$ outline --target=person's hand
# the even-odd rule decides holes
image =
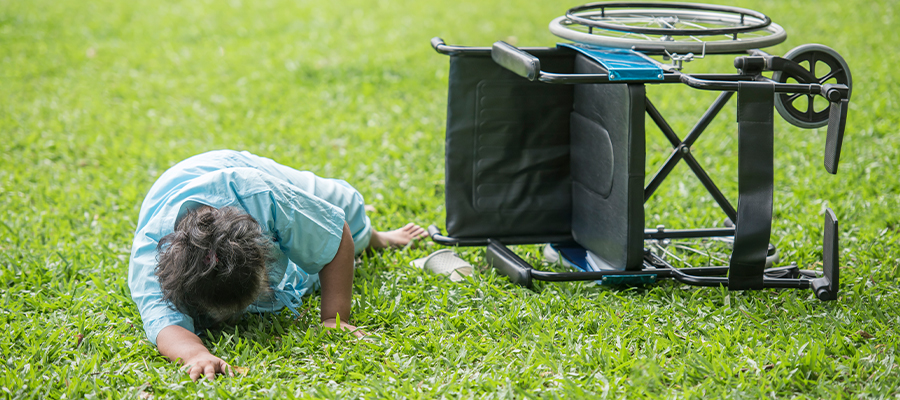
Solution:
[[[184,369],[188,371],[191,379],[196,382],[199,379],[204,376],[209,380],[213,381],[217,374],[227,375],[233,377],[234,375],[232,367],[223,360],[207,352],[183,361]]]
[[[232,369],[225,361],[211,354],[196,334],[178,325],[169,325],[161,330],[157,337],[157,343],[160,353],[170,360],[184,364],[183,370],[188,371],[191,379],[195,382],[203,376],[207,377],[210,381],[214,380],[217,373],[234,376]]]
[[[358,328],[352,325],[347,324],[342,322],[340,328],[341,330],[351,331],[351,334],[358,338],[363,338],[367,334]],[[330,328],[334,329],[338,328],[336,319],[332,318],[324,321],[322,321],[322,326],[326,328]]]

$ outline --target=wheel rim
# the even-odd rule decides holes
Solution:
[[[568,19],[582,25],[609,30],[652,35],[684,36],[695,35],[703,36],[712,35],[728,35],[759,30],[771,24],[771,20],[764,14],[751,10],[735,7],[685,3],[636,3],[603,2],[588,4],[572,8],[565,13]],[[705,15],[705,20],[715,19],[721,22],[728,20],[737,20],[740,24],[717,25],[712,27],[686,23],[682,28],[666,23],[666,18],[676,12],[683,12],[689,10],[698,11]],[[624,20],[619,21],[618,15],[628,15]],[[659,22],[659,27],[653,27],[653,22]]]
[[[706,53],[710,54],[742,52],[751,49],[769,47],[783,42],[787,38],[783,28],[774,23],[770,23],[762,29],[730,35],[700,35],[704,29],[695,27],[699,34],[668,36],[598,29],[575,23],[564,15],[551,21],[549,28],[553,34],[564,39],[585,44],[607,47],[631,49],[636,46],[662,47],[667,51],[674,53]],[[740,17],[692,10],[668,11],[668,17],[677,18],[681,25],[692,24],[702,26],[717,24],[721,26],[732,26],[740,24]],[[643,16],[639,15],[630,22],[666,24],[665,20],[657,16]],[[605,12],[606,18],[622,19],[628,16],[628,10],[609,10]]]
[[[806,69],[816,78],[816,82],[806,82],[780,71],[773,73],[773,80],[784,83],[792,78],[801,83],[812,83],[823,84],[832,82],[847,85],[852,94],[852,77],[846,61],[834,50],[826,46],[818,44],[807,44],[796,47],[785,54],[783,58],[807,65]],[[816,105],[816,95],[780,93],[775,96],[775,106],[781,116],[791,124],[803,128],[817,128],[827,125],[829,116],[828,100],[820,99],[820,105]]]

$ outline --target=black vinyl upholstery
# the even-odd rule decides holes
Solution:
[[[624,84],[591,84],[575,85],[574,106],[570,121],[571,165],[573,184],[573,198],[572,235],[577,242],[600,257],[611,268],[637,270],[642,268],[644,215],[643,210],[643,191],[645,154],[644,131],[644,86],[640,84]],[[606,71],[594,62],[579,55],[576,59],[575,73],[601,73]]]
[[[643,233],[644,129],[644,85],[638,84],[557,85],[528,81],[500,67],[487,55],[451,55],[446,146],[446,186],[447,230],[450,236],[461,238],[533,238],[533,243],[541,243],[543,238],[570,235],[580,244],[601,257],[603,262],[616,269],[640,269],[642,265]],[[574,52],[561,50],[543,52],[539,57],[544,71],[589,73],[604,71],[598,64]]]
[[[451,57],[446,140],[446,187],[447,229],[451,236],[463,238],[480,237],[502,239],[506,237],[534,236],[535,243],[542,237],[568,235],[571,229],[571,185],[569,165],[569,114],[572,108],[572,85],[551,85],[528,81],[498,66],[489,55],[460,55]],[[544,67],[571,73],[573,61],[571,53],[561,51],[553,55],[542,56]]]

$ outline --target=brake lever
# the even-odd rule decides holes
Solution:
[[[836,174],[837,172],[849,105],[849,89],[846,85],[838,84],[827,84],[822,86],[822,93],[830,102],[828,126],[824,156],[824,165],[826,170],[832,174]]]

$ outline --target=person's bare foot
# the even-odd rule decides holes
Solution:
[[[355,326],[347,324],[342,322],[340,328],[345,331],[349,331],[351,334],[357,338],[362,338],[366,336],[366,333]],[[331,329],[337,329],[337,320],[333,318],[322,322],[323,327]]]
[[[425,229],[413,223],[410,223],[403,227],[392,231],[380,232],[373,230],[369,245],[370,249],[378,250],[390,247],[402,247],[407,245],[413,241],[427,237],[428,235]]]

